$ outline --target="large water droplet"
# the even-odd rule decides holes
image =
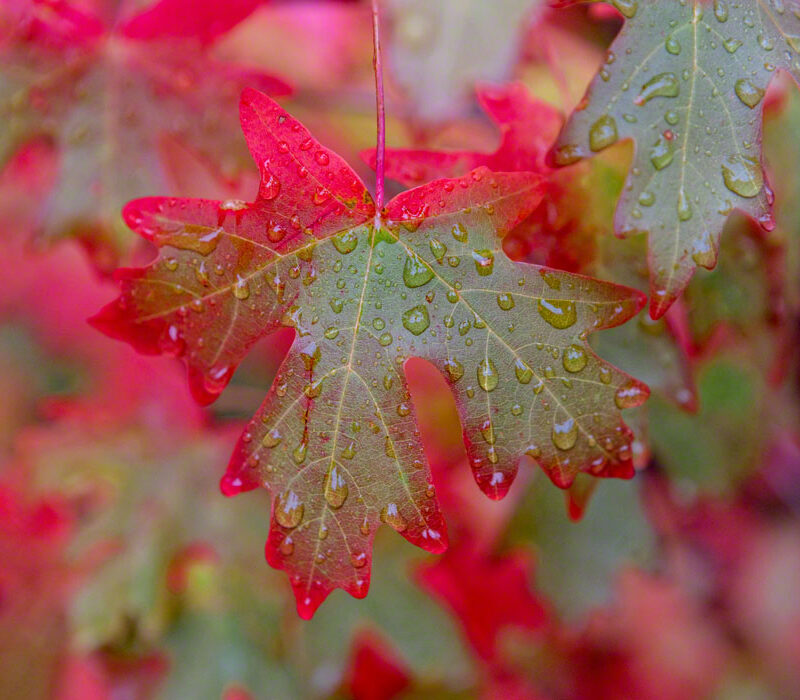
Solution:
[[[558,329],[565,329],[574,325],[577,319],[577,312],[575,303],[568,300],[554,300],[540,299],[537,304],[538,312],[543,319],[552,326]]]
[[[516,379],[522,384],[528,385],[533,377],[533,370],[521,359],[516,357],[514,364]]]
[[[398,532],[403,532],[407,527],[407,522],[403,516],[399,512],[397,505],[394,503],[390,503],[383,508],[380,514],[381,521],[388,524]]]
[[[475,263],[476,270],[480,276],[486,276],[491,275],[493,271],[494,257],[493,252],[487,249],[475,250],[472,252],[472,256]]]
[[[349,491],[348,487],[341,469],[335,464],[331,464],[326,476],[324,490],[324,495],[327,502],[331,508],[337,509],[341,507],[347,499]]]
[[[589,135],[590,147],[592,151],[597,152],[602,150],[614,144],[618,139],[618,135],[617,126],[614,118],[608,115],[604,115],[595,122],[590,128]]]
[[[576,422],[572,418],[568,418],[560,423],[554,423],[552,430],[551,436],[553,444],[560,450],[567,451],[573,448],[576,443],[578,434],[578,430]]]
[[[623,409],[632,408],[640,405],[645,399],[647,395],[645,391],[635,382],[631,381],[617,389],[615,396],[615,403],[619,409]]]
[[[737,96],[743,104],[753,109],[760,103],[764,96],[764,91],[756,86],[749,79],[739,79],[735,85],[735,91]]]
[[[680,92],[680,85],[678,79],[674,73],[670,72],[664,72],[656,75],[644,84],[639,94],[633,102],[640,107],[656,97],[677,97]]]
[[[479,363],[477,369],[477,377],[479,385],[484,391],[489,392],[493,391],[497,387],[499,380],[499,375],[492,359],[486,358]]]
[[[429,283],[434,276],[433,271],[416,255],[412,253],[406,257],[403,272],[403,279],[406,286],[410,288],[417,288]]]
[[[292,490],[288,490],[275,499],[274,510],[274,514],[275,518],[280,525],[286,528],[294,528],[298,526],[303,518],[304,510],[304,506],[296,493]]]
[[[753,198],[761,192],[764,182],[760,164],[756,159],[737,154],[729,156],[726,162],[722,164],[722,173],[726,187],[733,192],[745,198]]]
[[[442,263],[447,251],[447,246],[436,238],[432,238],[429,242],[429,247],[437,262]]]
[[[403,313],[402,320],[403,326],[414,335],[417,336],[424,332],[430,326],[430,321],[428,311],[425,306],[420,305],[412,308]]]
[[[333,244],[337,251],[343,254],[349,254],[358,246],[358,236],[352,229],[338,234],[333,237]]]
[[[582,347],[573,344],[564,350],[562,358],[563,366],[568,372],[575,373],[582,371],[586,366],[588,359],[587,353]]]

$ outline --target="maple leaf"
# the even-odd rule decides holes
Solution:
[[[246,162],[245,150],[225,118],[232,112],[242,86],[251,85],[273,94],[286,94],[290,90],[283,81],[256,71],[217,61],[206,51],[203,39],[186,38],[179,16],[194,28],[195,3],[166,0],[142,14],[112,26],[64,2],[25,4],[30,16],[13,24],[0,43],[0,110],[4,124],[0,139],[0,167],[4,167],[18,149],[36,137],[48,137],[59,149],[58,173],[45,199],[30,202],[31,211],[23,218],[32,220],[36,231],[47,239],[77,234],[103,249],[107,257],[98,263],[113,268],[130,243],[118,211],[129,198],[170,190],[159,156],[159,139],[168,134],[184,141],[232,177]],[[18,206],[8,214],[1,213],[6,220],[19,215]],[[165,16],[174,19],[169,25],[161,21]],[[218,13],[208,12],[209,21]]]
[[[601,151],[621,139],[633,139],[636,145],[633,163],[617,208],[615,228],[623,237],[640,232],[648,233],[651,294],[650,312],[654,319],[661,317],[689,282],[697,266],[715,267],[722,227],[731,210],[738,209],[759,220],[767,231],[774,227],[771,211],[772,194],[765,180],[761,162],[762,98],[777,68],[788,71],[800,81],[800,5],[794,0],[760,0],[744,3],[666,0],[624,1],[615,3],[627,19],[578,110],[572,114],[557,142],[553,155],[556,164],[566,165]]]
[[[290,572],[300,614],[308,618],[335,586],[363,598],[368,588],[371,543],[380,521],[390,525],[408,540],[433,553],[446,549],[446,533],[420,443],[402,365],[411,355],[427,359],[450,381],[461,413],[465,441],[478,485],[494,499],[506,495],[523,452],[533,456],[557,484],[567,487],[581,469],[602,476],[631,477],[630,432],[620,418],[619,408],[641,404],[648,388],[596,357],[585,340],[590,332],[625,322],[643,306],[642,294],[628,288],[509,260],[499,247],[498,233],[505,233],[535,208],[541,197],[541,177],[531,173],[493,173],[481,168],[462,178],[437,181],[399,195],[378,213],[363,183],[339,156],[318,144],[306,129],[264,94],[245,89],[240,108],[243,131],[262,177],[256,202],[147,198],[129,202],[123,214],[131,227],[164,251],[148,268],[119,270],[122,294],[90,321],[104,333],[131,343],[139,352],[180,357],[187,365],[191,392],[203,404],[215,400],[252,344],[281,325],[295,328],[296,338],[265,401],[240,439],[221,485],[229,495],[264,484],[274,495],[267,561]]]

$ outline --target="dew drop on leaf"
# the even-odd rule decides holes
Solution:
[[[728,157],[727,161],[721,165],[724,182],[727,188],[736,194],[746,198],[752,198],[758,195],[763,187],[763,176],[760,164],[755,159],[745,156],[736,154]]]
[[[541,317],[549,324],[555,328],[560,329],[565,329],[574,325],[577,320],[577,312],[575,303],[568,300],[554,300],[540,299],[537,305],[538,311]]]
[[[275,499],[274,513],[276,521],[282,526],[289,529],[297,527],[302,520],[304,512],[304,506],[295,492],[289,489]]]
[[[403,270],[403,280],[406,286],[410,288],[417,288],[425,285],[433,279],[434,273],[419,257],[414,254],[409,254],[406,258]]]
[[[638,406],[643,402],[646,397],[646,393],[642,390],[640,386],[634,382],[629,382],[617,389],[615,395],[615,403],[619,409],[625,409]]]
[[[588,359],[586,352],[582,347],[573,344],[564,350],[562,360],[564,368],[569,372],[574,373],[582,371],[586,366]]]
[[[407,527],[407,522],[403,516],[399,512],[397,505],[394,503],[390,503],[383,508],[380,514],[381,521],[389,525],[398,532],[403,532]]]
[[[430,321],[428,311],[425,306],[420,305],[412,308],[403,313],[402,318],[403,326],[414,335],[417,336],[424,332],[430,326]]]
[[[486,392],[491,392],[497,387],[499,380],[499,375],[493,360],[486,358],[478,364],[477,371],[477,378],[479,386]]]
[[[344,504],[348,496],[349,490],[341,470],[337,465],[332,463],[327,473],[325,481],[324,493],[325,499],[331,508],[338,509]]]
[[[618,134],[616,122],[610,115],[603,115],[590,127],[589,136],[590,147],[592,151],[597,152],[602,150],[614,144],[618,139]]]
[[[576,443],[578,434],[577,425],[573,418],[568,418],[560,423],[554,423],[551,435],[553,444],[560,450],[567,451],[573,448]]]

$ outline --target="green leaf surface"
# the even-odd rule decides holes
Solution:
[[[715,266],[722,227],[731,210],[738,209],[761,221],[767,230],[775,226],[770,209],[772,196],[761,166],[762,99],[776,70],[784,69],[800,80],[800,6],[795,0],[757,0],[752,2],[667,0],[633,0],[616,3],[627,19],[578,110],[573,113],[558,140],[553,156],[558,164],[568,164],[602,150],[621,139],[634,139],[636,146],[633,164],[617,209],[615,229],[624,236],[643,231],[648,235],[651,282],[651,313],[655,319],[663,315],[689,281],[697,265],[710,268]]]

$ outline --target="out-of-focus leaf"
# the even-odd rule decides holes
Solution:
[[[63,2],[54,4],[32,3],[32,22],[0,40],[0,110],[4,124],[0,138],[0,166],[4,166],[20,147],[35,138],[46,137],[57,149],[58,171],[49,193],[41,200],[32,201],[26,217],[46,239],[75,234],[87,241],[100,267],[110,268],[129,252],[132,241],[118,213],[129,198],[168,190],[168,184],[158,152],[159,137],[171,133],[197,149],[230,177],[246,166],[245,151],[230,120],[241,89],[251,84],[274,94],[287,94],[288,86],[280,80],[257,71],[215,61],[198,39],[187,38],[178,20],[194,16],[210,3],[165,0],[141,15],[110,25]],[[0,211],[5,221],[18,214],[18,203],[8,211]]]
[[[462,116],[467,109],[476,81],[500,82],[508,79],[517,59],[525,26],[534,19],[540,8],[540,0],[498,0],[491,4],[478,0],[443,0],[433,3],[422,0],[388,0],[384,5],[391,30],[387,47],[387,62],[393,78],[408,98],[408,116],[419,122],[433,124]]]

